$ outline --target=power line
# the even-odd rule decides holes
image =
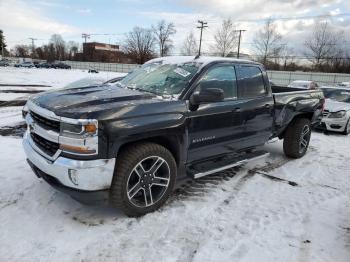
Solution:
[[[198,20],[198,23],[201,25],[196,28],[200,29],[200,40],[199,47],[198,56],[202,55],[201,54],[201,50],[202,38],[203,29],[208,27],[207,24],[208,23],[200,20]]]
[[[298,20],[317,19],[328,18],[339,17],[350,16],[350,13],[341,13],[337,14],[329,14],[317,15],[301,16],[281,17],[272,17],[253,19],[235,19],[235,22],[250,22],[254,23],[257,22],[262,22],[270,20],[275,21],[279,21]],[[207,20],[211,23],[221,23],[221,21],[215,20]]]

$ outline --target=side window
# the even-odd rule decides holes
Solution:
[[[263,77],[261,70],[257,67],[253,66],[237,66],[236,68],[238,84],[238,97],[241,98],[249,98],[262,96],[266,94],[266,90]]]
[[[201,78],[198,83],[198,88],[219,88],[223,90],[225,99],[233,98],[237,98],[237,89],[236,76],[234,68],[232,65],[219,65],[208,69],[208,70]]]

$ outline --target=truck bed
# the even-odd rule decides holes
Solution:
[[[296,112],[313,112],[321,109],[318,109],[320,100],[324,98],[323,92],[320,90],[305,90],[301,89],[282,86],[271,86],[274,101],[275,105],[274,116],[275,125],[274,136],[280,136],[293,118],[294,118]],[[316,123],[317,119],[313,119],[311,123]]]
[[[286,93],[295,92],[306,91],[310,91],[306,89],[305,89],[289,87],[285,86],[281,86],[273,85],[271,87],[272,92],[275,93]]]

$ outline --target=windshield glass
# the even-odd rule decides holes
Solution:
[[[342,89],[332,89],[328,88],[330,89],[322,89],[326,98],[334,100],[339,102],[343,102],[350,103],[350,90]]]
[[[116,84],[120,85],[120,86],[138,90],[143,91],[154,93],[160,95],[172,95],[179,94],[192,78],[199,69],[199,63],[169,64],[153,63],[151,64],[147,64],[135,70],[124,78],[124,79]]]

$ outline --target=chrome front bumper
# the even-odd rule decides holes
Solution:
[[[38,169],[48,175],[58,180],[63,186],[78,190],[93,191],[109,189],[110,187],[114,171],[115,162],[115,158],[109,159],[90,160],[86,161],[70,159],[58,156],[56,160],[50,160],[41,155],[38,151],[33,148],[34,143],[27,130],[24,136],[23,143],[24,150],[29,161]]]

